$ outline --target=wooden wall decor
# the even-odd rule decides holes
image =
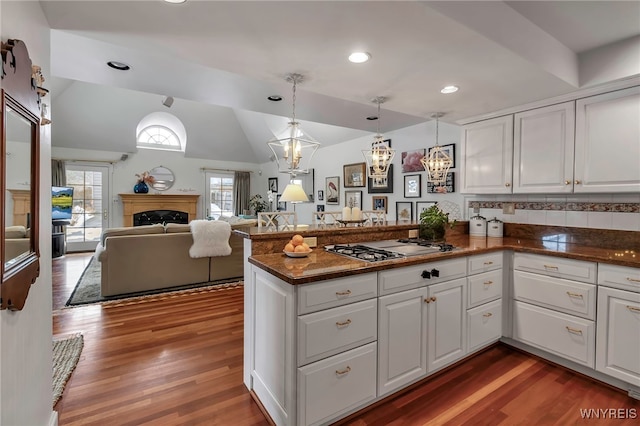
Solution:
[[[32,63],[25,43],[20,40],[10,39],[6,43],[0,42],[2,61],[2,88],[31,113],[38,117],[40,116],[40,93],[33,72]]]

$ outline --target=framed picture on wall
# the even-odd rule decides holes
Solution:
[[[368,193],[393,193],[393,164],[390,164],[386,178],[368,178]]]
[[[362,191],[345,191],[345,206],[348,207],[357,207],[361,209],[362,209]]]
[[[277,193],[278,191],[278,178],[276,177],[270,177],[272,178],[268,178],[268,189],[273,193]]]
[[[348,164],[343,166],[343,172],[344,184],[345,188],[350,187],[364,187],[366,184],[365,178],[366,176],[366,163],[363,162],[361,163]]]
[[[324,190],[318,190],[317,193],[317,197],[318,201],[324,201]]]
[[[451,193],[455,192],[455,172],[448,172],[446,177],[446,181],[444,185],[436,184],[431,182],[427,182],[427,193]]]
[[[340,180],[338,176],[333,177],[326,177],[326,204],[331,205],[338,205],[340,197]]]
[[[280,199],[282,194],[277,194],[277,210],[280,211],[286,211],[286,202],[280,201]]]
[[[404,198],[421,198],[421,175],[417,174],[418,175],[404,175]]]
[[[425,148],[402,152],[401,157],[402,171],[403,173],[414,172],[419,172],[424,171],[424,167],[422,165],[420,160],[425,157],[426,153],[426,149]]]
[[[396,202],[396,221],[399,222],[413,221],[413,202]]]
[[[373,196],[372,199],[372,209],[375,210],[383,210],[386,214],[388,211],[388,197],[386,196]]]
[[[441,150],[447,154],[452,160],[453,162],[451,168],[455,168],[456,167],[455,162],[455,144],[450,144],[446,145],[441,145]],[[435,147],[431,147],[428,152],[431,153],[431,151]]]

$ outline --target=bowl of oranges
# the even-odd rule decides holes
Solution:
[[[292,237],[292,238],[285,246],[283,250],[284,254],[290,257],[296,258],[309,256],[307,255],[312,252],[312,251],[304,241],[304,239],[301,235],[297,234]]]

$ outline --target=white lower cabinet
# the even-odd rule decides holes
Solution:
[[[376,397],[376,343],[374,342],[305,366],[298,369],[298,425],[314,425],[327,423],[341,414],[363,405]]]
[[[467,310],[467,352],[471,353],[481,348],[499,340],[502,335],[502,300],[498,299],[493,301],[471,309]]]
[[[427,353],[428,373],[439,369],[460,359],[466,354],[466,278],[428,286],[428,302]]]
[[[378,333],[378,395],[384,395],[401,388],[427,374],[426,348],[427,344],[427,291],[425,287],[380,297],[378,301],[379,326]]]
[[[598,295],[597,334],[596,357],[596,370],[640,387],[640,293],[624,290],[599,286]],[[627,286],[640,272],[631,268],[619,268],[621,272],[627,269],[626,277],[632,277],[631,280],[620,281],[622,285]],[[640,280],[635,281],[640,284]]]

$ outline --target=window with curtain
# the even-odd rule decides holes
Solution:
[[[229,217],[233,215],[234,203],[234,178],[233,174],[226,173],[206,172],[208,203],[209,208],[206,216],[216,220],[222,216]]]

